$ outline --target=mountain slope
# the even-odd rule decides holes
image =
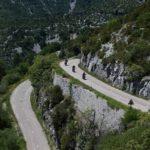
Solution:
[[[32,1],[28,0],[1,0],[0,4],[1,8],[0,13],[1,14],[0,16],[18,16],[16,17],[23,16],[33,16],[37,17],[38,16],[42,16],[54,14],[64,14],[69,12],[69,10],[75,8],[75,13],[85,12],[90,9],[92,11],[98,11],[100,10],[106,12],[114,12],[114,10],[121,9],[125,12],[126,12],[133,7],[134,7],[140,3],[141,2],[137,0],[123,1],[125,0],[118,1],[120,0],[111,1],[113,0],[79,0],[62,0],[36,0]]]
[[[111,18],[125,14],[135,7],[141,4],[141,2],[134,0],[127,1],[121,0],[114,0],[116,1],[109,0],[103,1],[105,0],[80,0],[82,1],[76,0],[32,0],[34,1],[26,0],[1,0],[0,3],[0,55],[0,59],[10,66],[16,65],[24,59],[33,55],[38,52],[49,43],[56,42],[63,42],[77,37],[81,32],[90,28],[94,28],[99,26]]]
[[[132,93],[145,97],[150,98],[150,71],[149,67],[150,63],[150,32],[149,30],[150,26],[149,21],[150,23],[150,2],[148,1],[144,5],[137,9],[132,13],[123,18],[117,20],[113,20],[109,22],[90,36],[90,37],[82,46],[82,51],[84,54],[81,60],[83,66],[87,68],[88,70],[93,72],[100,77],[103,78],[112,84],[112,85]]]

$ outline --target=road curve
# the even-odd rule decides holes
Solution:
[[[31,103],[30,100],[30,96],[33,89],[29,80],[26,80],[17,87],[13,92],[10,99],[11,105],[17,120],[22,132],[26,142],[27,146],[27,150],[50,150],[48,143],[48,142],[40,124],[37,119],[32,109]]]
[[[133,107],[140,110],[144,112],[147,112],[150,108],[150,102],[147,101],[143,99],[132,95],[115,88],[101,81],[90,75],[86,73],[86,79],[88,80],[83,80],[82,77],[83,70],[78,67],[78,65],[80,62],[80,60],[78,59],[70,59],[67,66],[64,65],[64,62],[62,62],[60,63],[60,67],[70,75],[76,79],[77,79],[81,82],[91,87],[99,92],[103,93],[103,94],[108,96],[114,99],[119,102],[124,103],[122,104],[128,105],[129,100],[131,99],[135,102],[134,103]],[[73,64],[76,68],[76,72],[74,73],[72,72],[72,68]]]

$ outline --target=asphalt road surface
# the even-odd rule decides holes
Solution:
[[[91,87],[99,92],[103,93],[103,94],[108,96],[114,99],[119,102],[124,103],[122,104],[128,105],[129,100],[132,99],[134,103],[133,107],[140,110],[144,112],[147,112],[150,108],[150,102],[138,97],[132,95],[120,90],[113,87],[101,81],[90,75],[86,73],[86,80],[84,80],[82,79],[82,75],[84,71],[78,67],[78,65],[80,62],[80,60],[78,59],[70,59],[67,66],[64,65],[64,61],[60,63],[60,67],[64,70],[70,75],[76,79],[77,79],[81,82]],[[76,73],[72,72],[72,66],[75,66],[76,70]]]
[[[50,150],[50,148],[48,144],[48,142],[40,124],[37,119],[32,109],[31,103],[30,100],[30,96],[33,89],[29,80],[27,80],[20,84],[13,92],[10,99],[12,108],[22,132],[26,142],[27,146],[27,150]]]

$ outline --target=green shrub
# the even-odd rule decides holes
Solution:
[[[10,128],[11,126],[11,121],[7,112],[3,110],[1,103],[0,106],[0,130],[7,128]]]
[[[60,59],[64,59],[66,55],[64,50],[60,50],[62,51],[60,52],[59,57]]]
[[[49,54],[57,51],[61,49],[61,45],[59,43],[55,42],[56,43],[49,44],[44,48],[43,49],[41,53],[39,54],[44,55]]]
[[[10,129],[6,129],[4,130],[0,130],[0,150],[18,150],[22,149],[21,147],[22,139],[19,139],[16,134],[14,130]]]
[[[126,80],[131,81],[135,81],[140,79],[145,73],[145,71],[143,67],[139,65],[133,64],[132,65],[128,67],[129,75],[128,74],[128,79]]]
[[[8,85],[9,84],[5,81],[4,83],[4,81],[0,83],[0,94],[4,94],[6,92]]]
[[[17,68],[17,70],[21,75],[25,75],[28,71],[29,64],[25,63],[21,63]]]
[[[63,94],[62,96],[62,91],[60,87],[57,85],[55,86],[50,87],[46,90],[46,94],[50,102],[51,107],[53,108],[54,107],[61,102],[64,98]]]
[[[129,123],[130,123],[138,120],[139,118],[139,114],[137,110],[130,108],[129,108],[125,114],[123,121],[126,127]]]
[[[21,79],[21,77],[19,73],[17,72],[12,72],[14,73],[10,73],[5,76],[2,81],[3,82],[9,83],[7,84],[9,85],[14,84],[15,83]]]
[[[148,42],[143,41],[139,41],[137,42],[135,43],[137,44],[133,44],[128,47],[127,48],[128,51],[125,56],[126,60],[127,65],[128,64],[133,63],[139,63],[141,65],[147,56],[150,56],[150,48],[149,44],[146,43]]]
[[[1,59],[0,62],[0,81],[1,79],[5,74],[6,72],[6,67],[3,61]]]
[[[74,146],[76,146],[72,144],[71,146],[72,140],[72,135],[66,133],[64,134],[63,135],[61,139],[61,150],[74,150]]]
[[[96,53],[101,47],[101,42],[98,40],[97,39],[96,35],[95,37],[91,37],[88,41],[87,40],[85,44],[83,44],[83,46],[81,48],[82,52],[86,55],[91,52],[92,53]]]
[[[149,40],[150,42],[150,29],[148,28],[144,28],[142,38],[145,40]]]
[[[52,68],[51,66],[52,62],[50,61],[52,61],[50,57],[48,56],[44,57],[42,56],[38,56],[37,58],[36,56],[35,62],[31,67],[29,70],[30,78],[34,87],[37,87],[39,89],[43,86],[47,84],[47,83],[51,83],[52,81]]]
[[[137,20],[138,25],[142,27],[146,27],[149,28],[150,26],[150,13],[148,12],[149,13],[145,13],[139,16]]]
[[[132,139],[134,140],[130,140],[126,145],[126,149],[131,150],[142,150],[142,147],[136,140]]]
[[[105,52],[103,51],[99,51],[98,53],[98,57],[101,59],[103,59],[104,55],[105,57]]]

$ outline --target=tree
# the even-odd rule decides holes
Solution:
[[[139,79],[143,76],[145,72],[144,68],[140,65],[134,64],[133,64],[129,67],[128,68],[128,72],[129,70],[128,77],[129,82],[131,79],[131,81],[135,81]]]
[[[130,140],[126,145],[126,149],[131,150],[142,150],[142,148],[140,144],[136,141],[134,140]]]
[[[0,62],[0,79],[4,76],[6,72],[4,71],[6,71],[6,67],[3,61],[1,59]]]
[[[49,53],[52,53],[57,51],[61,49],[61,45],[57,42],[54,43],[50,44],[49,44],[44,48],[43,49],[41,53],[39,54],[45,55]]]
[[[46,94],[47,95],[50,102],[51,108],[55,107],[55,106],[61,102],[64,98],[63,94],[62,96],[62,91],[60,87],[57,85],[56,86],[50,87],[47,89]]]
[[[124,117],[123,121],[126,127],[129,123],[130,123],[134,121],[137,121],[139,118],[139,114],[137,110],[130,108],[129,108],[125,114]]]
[[[23,140],[18,138],[14,130],[8,128],[4,130],[0,130],[0,149],[3,150],[20,150],[21,148],[21,144],[23,144]]]
[[[0,106],[0,130],[3,129],[11,127],[10,118],[8,117],[8,113],[7,112],[3,110],[2,105],[1,103]]]
[[[52,74],[51,59],[49,56],[43,57],[44,56],[40,56],[36,57],[34,65],[33,64],[29,71],[30,75],[30,78],[34,87],[36,87],[37,89],[41,89],[40,88],[48,83],[51,83],[52,81],[52,76],[51,76]]]
[[[146,131],[142,133],[142,140],[143,138],[142,146],[143,150],[148,150],[150,147],[150,141],[149,143],[150,139],[150,129],[146,129],[148,130],[144,130]]]

